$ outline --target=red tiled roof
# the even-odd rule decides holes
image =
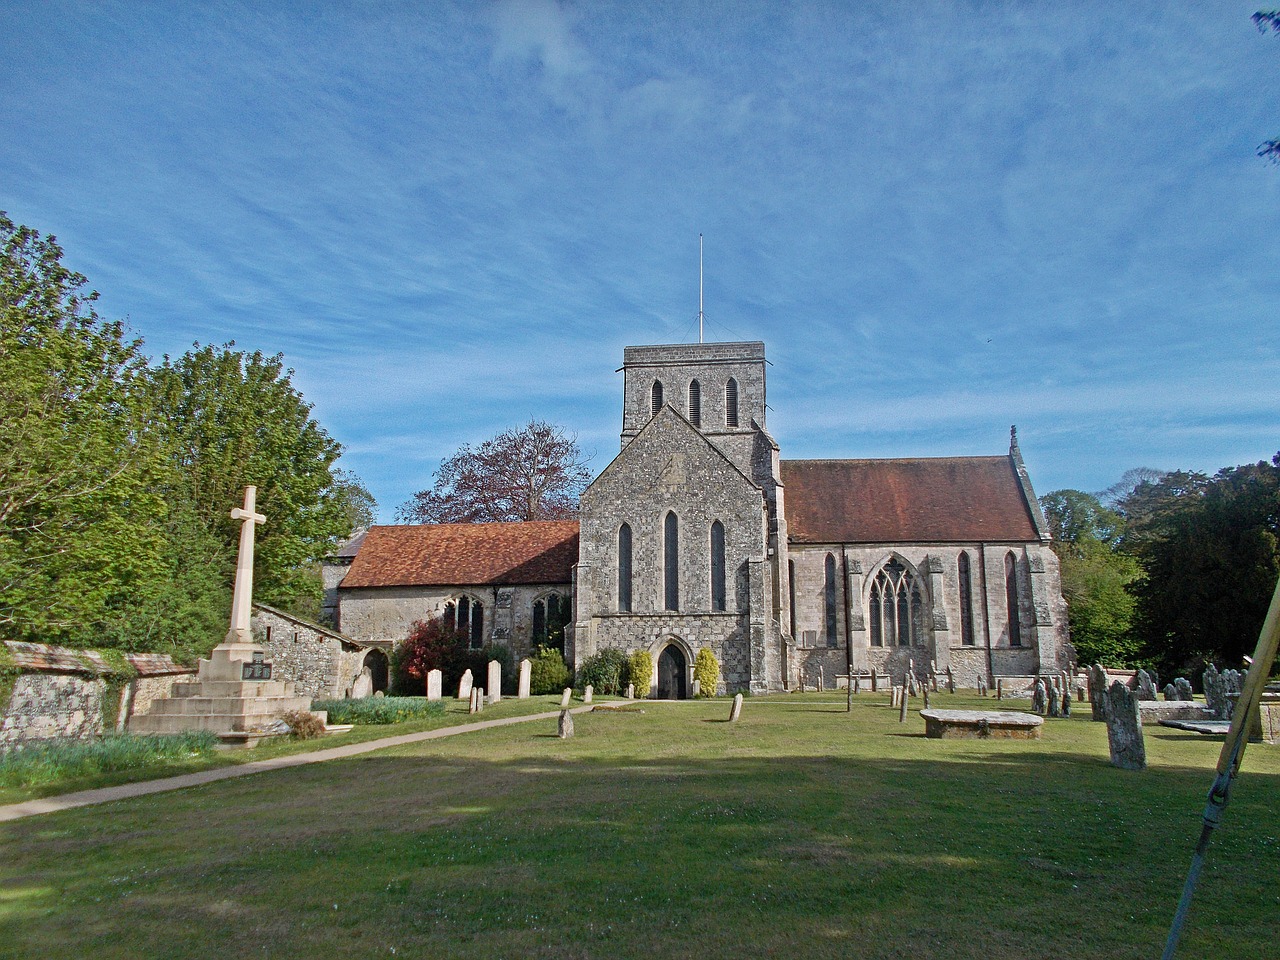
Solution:
[[[578,560],[579,526],[578,521],[539,521],[535,522],[380,526],[370,528],[349,570],[340,584],[340,588],[396,586],[535,584],[563,584],[571,581],[571,568]]]
[[[789,540],[802,543],[847,543],[1029,541],[1040,540],[1010,456],[871,460],[798,460],[781,462]]]

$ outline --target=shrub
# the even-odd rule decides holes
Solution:
[[[196,731],[177,735],[155,736],[150,735],[114,734],[89,742],[57,742],[29,744],[0,754],[0,786],[32,786],[74,777],[89,776],[104,772],[163,765],[212,755],[219,743],[217,736],[209,731]]]
[[[442,670],[444,690],[456,686],[463,672],[471,665],[468,661],[467,637],[439,617],[413,624],[408,636],[394,647],[391,658],[392,685],[395,692],[402,696],[421,696],[425,693],[427,675],[432,668]]]
[[[635,692],[637,697],[648,698],[651,688],[653,673],[653,662],[651,654],[645,650],[638,650],[631,655],[629,666],[629,682],[635,685]]]
[[[626,655],[619,649],[607,648],[584,660],[578,672],[576,686],[580,689],[584,689],[586,685],[592,685],[594,693],[616,695],[623,694],[629,671],[629,664]]]
[[[557,694],[570,685],[571,673],[559,650],[549,647],[539,646],[531,658],[530,691],[532,695]]]
[[[313,713],[303,710],[295,710],[282,713],[281,720],[289,727],[290,735],[293,739],[306,740],[316,738],[325,735],[325,723]]]
[[[719,676],[720,665],[718,660],[710,648],[704,647],[696,655],[694,667],[694,680],[699,683],[701,697],[711,697],[715,695]]]
[[[396,723],[445,713],[444,701],[429,701],[422,697],[370,697],[355,699],[331,700],[319,700],[312,703],[312,710],[327,712],[329,724],[361,724],[380,725]]]

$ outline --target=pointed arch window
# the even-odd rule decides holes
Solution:
[[[738,384],[735,378],[730,378],[725,385],[725,426],[735,428],[739,426],[738,395]]]
[[[632,531],[628,524],[623,523],[619,529],[618,538],[618,612],[631,612],[632,608]]]
[[[922,585],[918,578],[895,557],[885,564],[873,581],[869,604],[872,646],[900,646],[921,645],[926,642],[925,604]]]
[[[836,562],[833,554],[827,554],[825,564],[824,599],[824,622],[825,642],[828,647],[836,647],[838,642],[837,621]]]
[[[1017,572],[1017,559],[1011,550],[1006,556],[1005,561],[1006,590],[1008,625],[1009,644],[1012,648],[1022,646],[1019,611]]]
[[[689,419],[691,424],[696,427],[701,427],[701,390],[699,381],[695,379],[690,382],[689,386],[688,399]]]
[[[711,591],[711,610],[722,613],[726,608],[726,572],[725,549],[725,531],[721,522],[717,520],[712,523],[710,534],[710,569]]]
[[[444,612],[444,619],[446,626],[454,629],[467,637],[471,649],[479,649],[483,644],[483,604],[478,600],[465,595],[446,604]]]
[[[796,636],[796,607],[795,566],[794,561],[788,559],[788,584],[790,623],[790,633],[793,640]]]
[[[962,645],[975,645],[975,635],[972,596],[972,586],[971,567],[969,557],[966,552],[960,552],[958,559],[958,581],[959,585]]]
[[[663,405],[663,387],[660,381],[655,380],[651,389],[651,416],[657,414]]]
[[[536,601],[533,606],[533,627],[532,642],[534,646],[546,646],[563,652],[564,640],[564,629],[570,618],[570,608],[567,598],[553,592],[546,597]]]
[[[679,541],[678,520],[674,512],[667,512],[664,522],[664,609],[674,611],[679,609]]]

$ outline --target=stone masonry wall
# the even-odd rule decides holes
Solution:
[[[292,682],[298,695],[318,699],[341,698],[349,690],[360,671],[361,657],[352,648],[352,654],[344,657],[344,644],[339,638],[324,630],[255,606],[252,621],[255,639],[266,651],[265,659],[273,665],[272,679]]]
[[[109,690],[106,680],[75,675],[41,674],[21,674],[16,679],[8,707],[0,724],[0,748],[45,740],[66,739],[88,740],[102,733],[103,695]]]

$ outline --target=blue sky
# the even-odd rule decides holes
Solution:
[[[621,421],[621,350],[625,344],[697,341],[698,233],[705,234],[707,339],[763,339],[769,355],[769,426],[787,458],[1001,454],[1013,422],[1039,493],[1066,486],[1098,491],[1131,467],[1206,469],[1271,457],[1280,447],[1280,169],[1253,156],[1259,142],[1280,136],[1280,40],[1253,29],[1253,3],[980,2],[620,3],[77,3],[8,1],[0,7],[0,209],[61,241],[68,261],[100,290],[103,316],[126,319],[153,355],[181,353],[196,340],[284,353],[316,415],[378,498],[385,521],[455,448],[537,416],[574,431],[600,471],[616,452]]]

